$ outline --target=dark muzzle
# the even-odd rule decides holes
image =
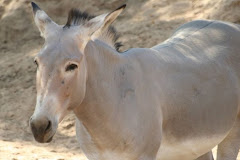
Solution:
[[[48,133],[50,132],[52,128],[52,124],[50,120],[47,119],[49,118],[43,117],[39,118],[35,118],[31,117],[30,120],[30,124],[31,130],[33,134],[36,141],[42,143],[50,142],[52,138],[53,137],[47,138]]]

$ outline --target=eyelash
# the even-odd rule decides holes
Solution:
[[[66,72],[75,70],[75,69],[79,67],[75,64],[69,64],[66,68],[65,70]]]

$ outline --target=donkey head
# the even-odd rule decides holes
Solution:
[[[36,82],[37,94],[37,100],[34,113],[30,119],[30,124],[32,132],[36,141],[43,143],[46,142],[50,142],[56,131],[59,124],[66,114],[74,108],[80,105],[84,98],[86,90],[87,71],[86,60],[84,54],[84,50],[89,40],[94,39],[112,23],[122,11],[125,7],[125,5],[110,13],[101,15],[90,19],[80,25],[73,25],[70,17],[67,23],[64,27],[53,22],[49,16],[34,3],[32,2],[34,17],[35,22],[42,36],[45,40],[45,44],[41,50],[36,56],[34,60],[37,66]]]

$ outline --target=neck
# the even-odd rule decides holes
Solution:
[[[115,80],[115,75],[122,58],[120,54],[116,51],[107,45],[100,41],[96,40],[97,41],[90,41],[85,50],[85,56],[87,64],[87,72],[88,78],[87,76],[86,92],[85,97],[81,105],[75,108],[74,111],[77,117],[88,130],[93,134],[103,129],[103,126],[107,127],[110,122],[110,119],[114,117],[116,113],[116,105],[117,107],[116,101],[114,98],[115,91],[117,87]],[[105,130],[109,130],[106,127]]]

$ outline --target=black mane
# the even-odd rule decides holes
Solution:
[[[76,9],[72,9],[69,11],[68,18],[66,25],[62,28],[70,28],[72,26],[76,26],[84,24],[91,19],[95,17],[96,16],[91,15],[86,12],[81,12],[80,10]],[[104,34],[112,41],[114,46],[117,51],[119,51],[119,49],[122,45],[121,42],[117,42],[119,36],[116,30],[113,26],[109,26],[107,30],[102,33],[102,35]]]

